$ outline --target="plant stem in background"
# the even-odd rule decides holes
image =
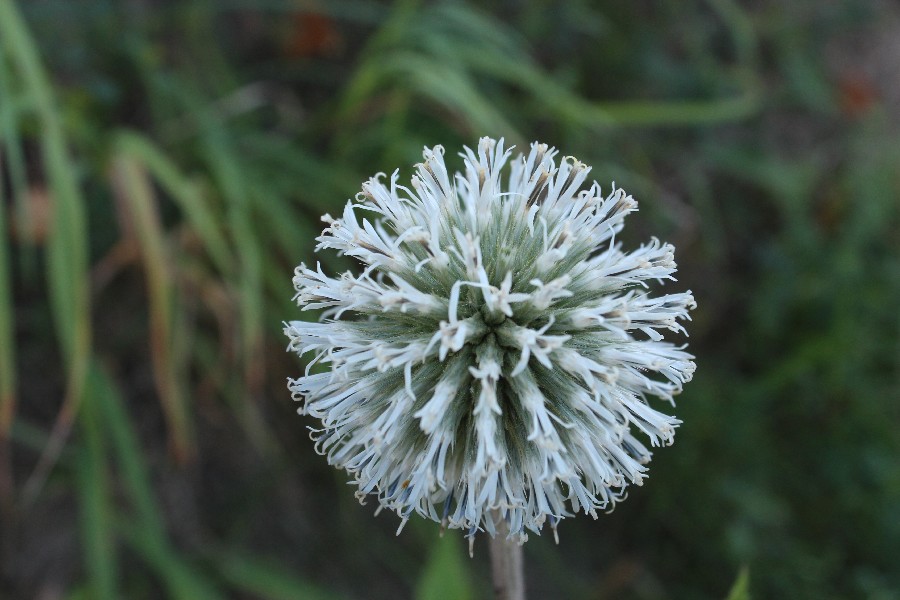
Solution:
[[[505,519],[501,518],[498,519],[496,535],[490,539],[490,549],[492,580],[496,600],[525,600],[525,590],[523,564],[523,546],[518,542],[516,537],[508,538],[509,530]]]

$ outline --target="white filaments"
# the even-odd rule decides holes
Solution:
[[[511,536],[521,541],[548,522],[555,531],[560,520],[582,511],[595,517],[624,497],[627,485],[643,483],[652,453],[636,436],[649,440],[649,448],[671,444],[679,420],[651,407],[651,397],[671,402],[694,374],[693,356],[663,338],[665,333],[686,334],[683,324],[696,304],[690,292],[654,296],[650,286],[675,278],[674,248],[655,239],[628,253],[615,238],[637,202],[619,188],[604,197],[597,182],[585,186],[590,168],[570,156],[557,160],[557,150],[535,142],[526,155],[514,158],[502,141],[483,137],[475,148],[460,153],[466,167],[460,174],[447,171],[443,147],[426,148],[408,187],[399,183],[399,171],[373,176],[338,220],[328,216],[316,250],[332,249],[361,261],[361,273],[332,276],[301,264],[294,273],[295,299],[304,310],[322,310],[320,322],[293,321],[285,325],[291,351],[312,356],[304,375],[288,385],[302,412],[322,421],[313,434],[316,450],[354,477],[360,500],[371,494],[401,517],[401,529],[413,512],[452,528],[496,534],[498,516],[506,520]]]
[[[507,461],[499,446],[502,442],[497,439],[498,431],[498,418],[502,415],[497,392],[497,387],[502,375],[502,352],[492,337],[480,345],[477,351],[477,366],[469,366],[470,374],[480,383],[479,393],[472,413],[475,418],[475,425],[478,442],[476,458],[473,471],[480,475],[485,475],[490,471],[499,470]]]

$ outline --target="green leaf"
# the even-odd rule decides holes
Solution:
[[[133,428],[126,412],[122,395],[110,376],[106,372],[99,370],[101,377],[99,383],[94,391],[102,417],[102,427],[109,432],[111,446],[116,458],[122,484],[136,512],[136,520],[142,523],[148,530],[156,532],[157,538],[163,539],[165,529],[161,513],[155,501],[155,497],[149,474],[136,433]]]
[[[91,355],[91,321],[88,267],[88,231],[85,205],[74,164],[70,157],[62,120],[48,75],[43,66],[38,48],[18,7],[12,0],[0,0],[0,44],[31,103],[38,123],[41,155],[50,194],[53,200],[52,235],[48,237],[46,261],[50,303],[60,345],[59,353],[64,361],[67,379],[66,398],[57,418],[53,433],[22,493],[25,504],[34,499],[59,457],[82,398]],[[6,411],[10,411],[11,400],[4,400]]]
[[[110,496],[109,468],[99,412],[96,405],[99,396],[110,392],[102,380],[102,375],[95,367],[88,376],[88,393],[82,408],[80,424],[84,440],[77,467],[80,517],[83,554],[88,577],[88,583],[91,597],[103,600],[111,600],[117,597],[116,590],[117,571],[116,540],[111,517],[113,508]]]
[[[223,551],[215,554],[211,559],[219,570],[222,578],[233,587],[261,600],[338,600],[341,596],[298,577],[269,560],[249,556],[235,551]]]
[[[3,195],[4,180],[0,172],[0,236],[0,444],[4,444],[9,437],[16,405],[15,337],[13,327],[13,300],[7,232],[5,202]],[[5,148],[18,148],[17,141],[13,142],[7,132],[8,128],[4,126],[9,119],[3,117],[9,112],[0,107],[0,134],[9,142]],[[3,95],[2,76],[0,76],[0,95]],[[5,70],[0,59],[0,74]],[[15,178],[11,178],[13,182],[15,188]]]
[[[62,346],[61,353],[67,364],[69,392],[76,407],[82,393],[90,355],[90,301],[88,287],[88,253],[85,205],[76,175],[76,170],[70,158],[63,126],[50,81],[41,62],[39,51],[27,26],[15,3],[10,0],[0,0],[0,38],[8,55],[33,103],[40,128],[40,143],[46,174],[54,204],[53,233],[48,240],[48,272],[53,312]]]
[[[171,546],[166,536],[162,515],[155,501],[147,466],[143,459],[137,437],[126,413],[122,396],[112,379],[101,369],[94,369],[96,385],[90,389],[94,394],[90,400],[97,402],[101,428],[110,434],[111,447],[116,457],[125,488],[136,512],[131,518],[116,518],[115,527],[127,545],[148,565],[168,591],[168,597],[178,600],[213,600],[223,596],[205,574]]]
[[[128,544],[142,560],[148,564],[161,580],[168,593],[167,597],[177,600],[216,600],[224,597],[199,569],[165,543],[160,543],[158,532],[147,528],[144,523],[137,523],[121,520],[118,524],[118,529]]]
[[[437,540],[432,549],[431,554],[421,576],[416,593],[417,600],[470,600],[475,597],[472,582],[461,541],[458,536],[448,535]]]
[[[727,597],[726,600],[751,600],[749,589],[750,580],[749,575],[749,570],[746,566],[741,568],[740,572]]]
[[[179,460],[185,460],[194,453],[189,412],[178,367],[183,361],[174,354],[172,344],[175,303],[173,295],[169,265],[171,261],[167,251],[165,234],[161,225],[153,190],[146,168],[139,161],[124,155],[118,155],[112,161],[113,182],[117,199],[131,223],[130,229],[137,241],[146,277],[150,312],[150,348],[156,386],[172,438],[174,451]]]
[[[218,269],[224,274],[229,274],[234,260],[216,209],[203,194],[198,183],[188,178],[164,152],[150,140],[138,133],[124,130],[117,134],[116,147],[122,154],[126,154],[140,162],[184,213],[186,219],[203,242],[203,246],[210,256]]]

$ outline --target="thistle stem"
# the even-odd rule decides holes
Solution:
[[[525,590],[523,564],[523,548],[516,540],[507,538],[509,532],[506,520],[498,515],[497,522],[497,533],[490,541],[490,547],[491,567],[494,591],[496,600],[525,600]]]

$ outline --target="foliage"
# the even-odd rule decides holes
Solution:
[[[441,582],[462,578],[460,597],[487,597],[486,547],[476,543],[476,561],[451,556],[457,546],[423,524],[394,537],[394,519],[374,519],[346,493],[345,482],[316,457],[283,383],[298,368],[284,351],[280,321],[302,317],[291,301],[291,270],[310,251],[320,213],[337,210],[376,171],[418,161],[425,144],[455,148],[489,134],[519,144],[540,138],[595,166],[592,177],[624,186],[642,203],[629,242],[663,230],[679,250],[680,284],[698,297],[691,343],[699,372],[676,409],[684,423],[675,446],[657,451],[648,483],[597,523],[581,517],[560,529],[561,543],[533,538],[525,549],[533,597],[662,599],[725,597],[739,567],[747,564],[753,596],[794,598],[897,597],[900,587],[894,550],[900,545],[900,435],[900,312],[900,126],[890,52],[867,50],[896,37],[900,15],[888,3],[755,3],[750,9],[729,0],[684,3],[534,2],[209,1],[0,0],[0,552],[0,596],[29,597],[60,588],[70,597],[281,598],[433,596]]]

